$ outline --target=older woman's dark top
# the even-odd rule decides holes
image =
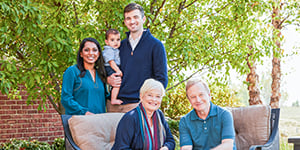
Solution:
[[[126,150],[130,149],[135,150],[142,150],[143,148],[143,138],[141,133],[140,124],[137,108],[134,109],[128,112],[123,116],[118,125],[115,140],[112,150],[121,150],[126,149]],[[163,146],[167,146],[169,150],[174,150],[175,148],[175,142],[170,130],[168,124],[165,120],[163,113],[159,110],[158,111],[159,115],[160,113],[162,123],[165,129],[166,133],[166,135]]]

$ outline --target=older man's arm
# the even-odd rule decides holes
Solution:
[[[191,136],[188,128],[186,124],[187,124],[186,119],[185,117],[182,117],[179,124],[180,141],[181,150],[192,150],[193,148],[192,144],[193,144]]]
[[[235,135],[233,119],[231,112],[230,112],[226,110],[221,114],[222,116],[222,143],[219,145],[213,148],[212,150],[233,150],[234,144],[234,139]]]
[[[222,139],[222,144],[221,144],[216,147],[210,150],[232,150],[233,148],[233,144],[234,146],[233,141],[234,143],[233,139],[224,139],[223,141]]]

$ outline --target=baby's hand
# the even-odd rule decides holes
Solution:
[[[121,78],[123,75],[122,71],[118,71],[115,73],[118,73]]]

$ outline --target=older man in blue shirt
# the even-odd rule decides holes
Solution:
[[[181,150],[189,150],[193,149],[198,150],[206,150],[210,149],[217,150],[229,150],[236,149],[234,143],[235,135],[232,114],[228,111],[218,106],[213,104],[210,100],[211,100],[210,91],[206,83],[198,79],[192,79],[187,82],[186,87],[186,94],[191,104],[194,109],[185,116],[181,118],[179,126],[180,138],[180,142]]]

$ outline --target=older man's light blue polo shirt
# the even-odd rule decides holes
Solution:
[[[194,150],[207,150],[215,147],[222,143],[222,139],[235,139],[235,134],[232,114],[227,110],[218,106],[213,104],[210,102],[211,104],[209,113],[206,119],[204,120],[198,117],[194,109],[188,113],[188,114],[181,118],[179,125],[180,139],[180,146],[192,145]],[[236,149],[234,143],[234,150]]]

